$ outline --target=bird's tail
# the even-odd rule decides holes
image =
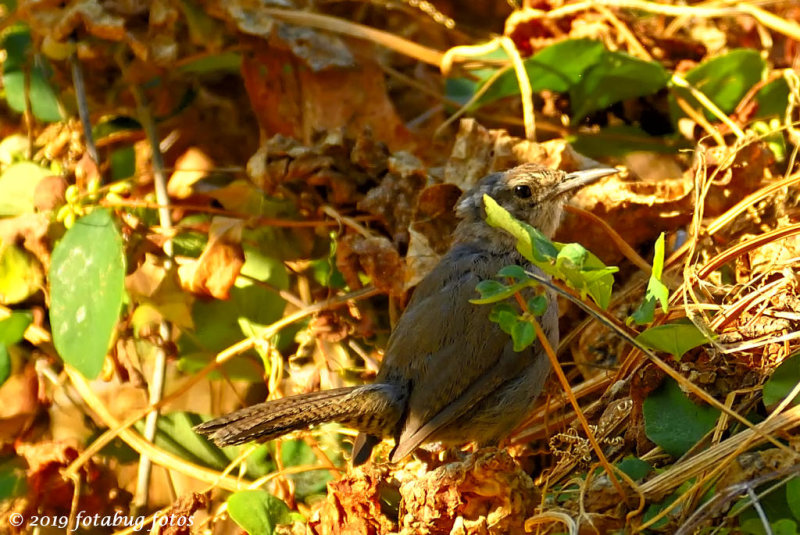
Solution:
[[[208,437],[220,446],[242,444],[254,440],[265,441],[273,439],[293,431],[304,429],[316,424],[335,421],[369,433],[383,435],[382,430],[396,422],[402,410],[397,405],[392,386],[383,383],[356,387],[347,387],[303,394],[266,402],[239,410],[196,426],[195,431]]]

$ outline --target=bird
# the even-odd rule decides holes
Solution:
[[[593,168],[569,173],[528,162],[502,172],[489,174],[464,193],[456,203],[458,222],[451,247],[415,290],[389,339],[379,371],[373,383],[300,394],[247,407],[196,426],[195,431],[210,438],[219,446],[242,444],[254,440],[265,441],[324,422],[337,422],[360,431],[353,444],[352,463],[355,467],[370,459],[373,448],[386,437],[394,438],[395,443],[388,460],[396,464],[419,447],[434,445],[454,446],[475,442],[478,447],[496,445],[526,417],[542,390],[550,369],[549,360],[539,340],[522,351],[514,351],[511,337],[489,318],[492,307],[470,303],[478,296],[477,283],[495,277],[501,268],[514,264],[544,276],[516,250],[516,237],[485,222],[484,194],[491,197],[515,217],[552,238],[560,222],[564,205],[574,191],[603,177],[619,172],[614,168]],[[551,290],[544,290],[549,303],[539,322],[551,346],[555,347],[559,341],[557,300]]]

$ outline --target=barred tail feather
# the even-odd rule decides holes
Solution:
[[[356,387],[347,387],[303,394],[266,402],[245,408],[196,426],[195,431],[208,437],[220,446],[238,445],[255,440],[264,441],[273,439],[293,431],[304,429],[317,424],[334,421],[369,431],[381,430],[394,417],[396,403],[393,394],[394,387],[379,384]]]

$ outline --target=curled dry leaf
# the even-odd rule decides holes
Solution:
[[[28,251],[33,254],[45,270],[49,268],[51,248],[48,237],[48,233],[50,226],[50,214],[43,213],[25,214],[12,218],[0,218],[0,244],[12,244],[22,242],[23,247]]]
[[[195,147],[191,147],[178,157],[174,166],[175,169],[168,181],[167,188],[170,197],[181,199],[188,198],[194,192],[193,187],[194,184],[208,175],[214,168],[214,163],[209,156],[204,153],[200,148]]]
[[[244,223],[240,220],[222,217],[214,217],[210,226],[208,243],[199,258],[180,266],[178,272],[182,285],[185,289],[194,293],[209,295],[218,299],[227,299],[231,288],[235,282],[244,263],[244,253],[241,247],[241,238]]]
[[[360,288],[362,285],[358,277],[359,268],[371,278],[373,284],[381,291],[396,296],[401,296],[404,291],[404,264],[397,250],[388,239],[382,236],[372,236],[366,237],[355,234],[349,234],[341,238],[338,242],[336,263],[338,268],[351,288]]]
[[[371,189],[358,204],[359,208],[380,217],[387,225],[394,242],[400,244],[408,244],[409,239],[408,230],[415,204],[420,191],[424,186],[427,180],[427,174],[421,162],[409,153],[397,152],[388,159],[388,171],[377,187]]]
[[[61,476],[61,471],[79,456],[80,451],[71,441],[41,441],[37,443],[24,443],[16,446],[16,453],[28,463],[27,475],[28,491],[26,498],[29,510],[23,517],[28,518],[33,514],[46,515],[69,515],[73,497],[73,482]],[[83,490],[80,494],[77,509],[88,515],[113,516],[115,511],[126,511],[131,497],[129,493],[119,487],[115,476],[110,470],[89,460],[81,468],[80,474],[84,484]]]
[[[322,131],[315,135],[311,146],[306,146],[293,138],[277,134],[264,143],[250,159],[247,166],[248,174],[253,183],[272,195],[280,189],[282,193],[296,195],[302,203],[315,202],[313,206],[304,206],[308,211],[315,212],[319,203],[328,202],[338,206],[345,204],[355,204],[360,198],[360,191],[378,182],[386,169],[389,152],[384,144],[376,141],[368,128],[355,137],[347,136],[342,129],[333,129],[326,132]]]
[[[0,387],[0,399],[5,400],[0,406],[0,445],[9,445],[20,439],[33,423],[34,419],[40,408],[38,397],[38,381],[34,364],[28,364],[19,372],[13,373]]]
[[[765,143],[753,142],[740,147],[715,147],[707,150],[705,156],[709,176],[715,176],[711,173],[716,173],[714,184],[705,200],[706,216],[714,216],[720,214],[760,186],[762,182],[771,178],[769,167],[774,162],[774,155]]]
[[[182,496],[175,501],[170,508],[163,512],[159,515],[166,524],[157,532],[163,535],[189,535],[196,531],[191,528],[197,522],[190,522],[190,520],[195,513],[202,508],[207,508],[209,504],[209,493],[203,493],[193,492],[193,493]]]
[[[314,533],[321,535],[330,535],[364,533],[382,535],[396,531],[395,523],[383,513],[381,503],[383,493],[392,490],[389,484],[389,470],[387,466],[369,464],[355,470],[350,474],[336,481],[328,483],[327,499],[315,517],[309,524]]]
[[[65,200],[65,193],[69,183],[61,176],[46,177],[39,181],[34,192],[33,204],[38,211],[49,211],[57,208],[64,204]]]
[[[66,3],[45,3],[30,1],[20,2],[20,9],[25,10],[25,18],[39,35],[50,35],[55,41],[62,42],[67,40],[74,32],[85,29],[90,35],[112,41],[123,41],[126,35],[125,20],[120,13],[108,8],[106,4],[115,4],[91,0],[73,0]]]
[[[449,249],[457,222],[454,209],[456,203],[462,192],[458,187],[452,184],[435,184],[424,189],[419,195],[413,218],[414,220],[409,227],[409,244],[406,256],[406,288],[408,289],[419,283],[435,266],[442,255]]]
[[[449,534],[458,521],[464,528],[463,533],[475,533],[500,534],[522,532],[524,519],[532,512],[538,501],[536,489],[530,477],[508,453],[494,449],[485,449],[469,455],[463,461],[446,464],[431,471],[409,477],[400,486],[401,502],[399,522],[402,533],[414,533]]]
[[[463,190],[469,189],[483,177],[493,172],[505,170],[523,163],[538,163],[549,167],[572,171],[598,164],[592,160],[579,154],[565,141],[560,139],[539,143],[529,141],[509,135],[507,131],[486,129],[473,119],[462,119],[459,130],[454,142],[452,151],[445,167],[444,182],[455,184]]]
[[[314,338],[330,342],[339,342],[345,339],[348,335],[350,331],[350,327],[343,316],[339,311],[325,310],[314,316],[311,321],[309,332]]]
[[[125,277],[125,287],[136,307],[130,321],[137,335],[144,336],[143,329],[148,330],[154,325],[165,319],[182,328],[193,329],[193,322],[191,314],[193,299],[188,297],[179,285],[179,281],[172,271],[167,271],[161,261],[154,255],[147,253],[143,263],[131,274]]]

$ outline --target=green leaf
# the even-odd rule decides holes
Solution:
[[[573,125],[578,123],[591,112],[605,108],[619,101],[652,94],[665,87],[670,75],[658,62],[650,62],[639,59],[622,52],[606,51],[590,68],[585,71],[578,82],[569,92],[573,115],[571,121]]]
[[[750,89],[761,80],[766,69],[766,63],[757,50],[741,48],[732,50],[725,54],[713,57],[701,63],[686,73],[684,77],[689,83],[708,97],[718,107],[725,113],[731,113]],[[704,109],[690,93],[687,89],[673,86],[672,90],[687,100],[692,107],[699,109]],[[684,115],[671,95],[670,100],[671,113],[675,122]],[[714,117],[705,109],[706,118],[713,121]]]
[[[790,486],[791,481],[797,481],[796,478],[787,482],[786,487],[775,492],[764,492],[770,485],[761,486],[754,489],[758,497],[758,503],[769,521],[773,535],[797,535],[797,524],[794,519],[794,512],[789,502]],[[752,501],[748,496],[744,496],[733,507],[729,515],[738,517],[740,527],[738,533],[754,535],[766,535],[766,531],[758,513],[753,506]]]
[[[39,181],[53,173],[49,170],[32,162],[25,161],[12,164],[0,175],[0,216],[10,216],[34,212],[34,194]]]
[[[92,131],[93,137],[97,140],[122,132],[130,132],[143,129],[140,124],[135,118],[125,116],[114,116],[110,118],[99,122],[93,126]]]
[[[51,302],[50,317],[54,345],[65,362],[74,367],[86,377],[93,380],[99,374],[112,339],[122,303],[124,288],[125,262],[121,237],[110,212],[105,209],[97,209],[80,219],[67,232],[54,249],[49,273]]]
[[[518,320],[511,328],[511,334],[513,342],[513,348],[515,352],[520,352],[532,344],[536,338],[535,329],[531,322],[523,320]]]
[[[33,317],[30,312],[12,312],[10,316],[0,321],[0,386],[7,380],[11,373],[12,365],[8,351],[8,347],[16,344],[22,340],[25,331],[32,321]]]
[[[655,243],[655,249],[653,265],[644,300],[631,317],[636,324],[640,325],[653,322],[655,309],[656,302],[660,302],[663,312],[666,313],[668,309],[669,289],[662,283],[665,249],[664,240],[665,236],[663,231]]]
[[[190,462],[218,470],[224,470],[229,463],[229,459],[222,450],[211,442],[194,432],[193,427],[203,422],[202,418],[197,414],[179,411],[161,415],[158,420],[156,437],[155,442],[156,446]],[[135,425],[136,429],[143,433],[144,430],[144,420],[140,420]]]
[[[12,365],[9,353],[8,354],[7,344],[0,342],[0,385],[4,384],[6,380],[10,377]]]
[[[637,308],[629,317],[626,321],[627,325],[632,321],[638,325],[642,325],[652,323],[655,317],[655,299],[649,298],[646,296]]]
[[[555,243],[555,246],[560,250],[556,259],[556,270],[554,276],[564,281],[571,287],[580,292],[582,296],[588,295],[603,309],[607,308],[610,300],[614,280],[613,273],[617,272],[619,268],[606,266],[594,255],[578,243],[566,244]]]
[[[280,451],[283,467],[319,465],[317,456],[314,451],[304,440],[298,439],[282,440]],[[327,483],[334,478],[328,471],[308,471],[300,474],[293,474],[288,476],[295,484],[295,490],[297,499],[301,500],[308,496],[323,493],[327,487]]]
[[[540,294],[535,296],[528,300],[527,304],[529,313],[539,316],[543,315],[546,311],[548,306],[548,301],[545,296]]]
[[[523,61],[533,92],[548,90],[560,92],[567,92],[579,82],[585,71],[598,62],[601,56],[608,52],[601,42],[587,39],[569,39],[550,45]],[[520,94],[517,76],[513,69],[509,69],[497,78],[490,88],[482,95],[476,104],[480,106],[501,98]],[[484,77],[480,85],[484,84],[488,81],[489,75]],[[569,57],[569,62],[563,59]]]
[[[763,385],[763,401],[766,406],[769,407],[780,402],[787,397],[800,381],[800,352],[796,353],[787,358],[776,368],[767,382]],[[800,403],[800,393],[791,402],[792,406]]]
[[[708,338],[693,324],[687,320],[667,324],[649,328],[638,335],[636,340],[650,348],[665,352],[679,358],[689,350],[709,342]]]
[[[764,85],[755,95],[755,100],[758,104],[758,108],[755,115],[756,118],[776,117],[780,119],[784,118],[789,102],[790,89],[785,78],[780,78]]]
[[[18,303],[27,299],[41,289],[43,284],[43,275],[41,266],[33,255],[15,245],[5,244],[0,240],[0,304],[7,305]]]
[[[719,416],[719,411],[713,407],[698,405],[689,400],[674,380],[667,378],[660,387],[651,393],[645,400],[643,404],[643,410],[646,436],[672,456],[679,457],[688,451],[707,433],[712,430]]]
[[[514,327],[518,321],[518,311],[513,306],[508,303],[497,303],[492,309],[489,316],[490,321],[497,323],[503,331],[510,335]]]
[[[800,478],[794,477],[788,481],[786,485],[786,498],[788,506],[795,519],[800,520]]]
[[[448,99],[456,102],[460,105],[466,104],[473,96],[479,87],[487,80],[499,70],[495,67],[487,67],[470,71],[470,78],[448,78],[445,82],[445,95]],[[474,58],[480,60],[509,60],[507,53],[501,47],[487,54],[480,55]]]
[[[497,277],[506,277],[515,279],[520,281],[529,279],[523,267],[515,264],[503,267],[503,268],[497,272]]]
[[[26,61],[27,55],[30,49],[31,41],[30,29],[24,24],[19,23],[12,26],[4,32],[2,44],[0,47],[6,51],[6,58],[3,64],[4,71],[8,72],[21,69],[24,65]]]
[[[288,275],[282,262],[267,255],[264,251],[271,251],[271,241],[259,242],[259,248],[244,244],[245,260],[241,272],[230,292],[229,300],[197,300],[192,307],[192,317],[195,327],[193,332],[184,334],[179,340],[180,355],[179,368],[184,371],[192,371],[207,364],[223,349],[240,340],[242,336],[259,336],[267,326],[282,317],[286,302],[278,293],[270,288],[286,289],[288,285]],[[253,368],[254,363],[248,359],[236,359],[223,366],[224,371],[232,377],[251,380],[262,371]],[[253,279],[267,284],[254,284]]]
[[[498,281],[489,279],[491,280],[483,280],[476,285],[475,290],[481,295],[481,299],[491,298],[496,296],[506,294],[508,286]]]
[[[565,137],[579,153],[593,158],[612,157],[622,157],[631,152],[642,151],[671,154],[676,153],[682,149],[690,149],[690,144],[686,140],[650,135],[639,127],[628,125],[613,125],[594,131],[580,131]]]
[[[517,220],[491,197],[485,194],[483,198],[486,212],[486,222],[491,226],[505,230],[517,238],[517,250],[528,260],[547,272],[552,272],[554,268],[549,262],[557,257],[558,251],[553,244],[541,232],[527,224]]]
[[[481,293],[481,298],[475,299],[471,299],[469,303],[476,304],[490,304],[509,298],[519,291],[536,283],[527,279],[510,286],[506,286],[498,281],[492,280],[486,280],[479,282],[476,286],[476,290]]]
[[[29,80],[29,97],[33,114],[39,120],[47,122],[56,122],[62,119],[56,94],[49,82],[45,71],[41,66],[37,65],[30,69]],[[10,108],[21,113],[25,111],[25,75],[23,70],[6,70],[3,74],[3,81],[5,89],[7,102]]]
[[[648,522],[655,517],[674,502],[682,495],[687,492],[694,482],[694,479],[690,479],[682,484],[677,490],[665,498],[660,502],[650,504],[647,508],[642,518],[642,522]],[[676,509],[672,509],[672,511],[662,518],[649,526],[651,530],[663,530],[674,516],[680,513],[680,508]]]
[[[8,346],[13,345],[19,342],[23,339],[24,332],[33,321],[33,317],[32,313],[25,311],[14,311],[7,317],[0,321],[0,342]]]
[[[135,159],[136,161],[135,150],[131,145],[126,147],[113,150],[110,155],[110,161],[112,180],[117,181],[129,178],[135,175],[136,167]]]
[[[627,456],[616,464],[619,469],[633,480],[636,481],[642,479],[652,471],[653,467],[647,462],[633,456]]]
[[[289,508],[283,501],[262,490],[246,490],[234,493],[227,500],[228,510],[232,519],[250,535],[273,535],[277,524],[292,522]]]
[[[605,266],[597,257],[578,244],[562,244],[552,242],[538,230],[523,222],[517,220],[491,197],[484,194],[484,202],[486,213],[486,222],[491,226],[505,230],[517,238],[516,248],[526,259],[546,273],[562,280],[580,292],[588,294],[601,308],[606,308],[609,304],[614,279],[612,274],[619,268]]]
[[[11,460],[7,461],[0,465],[0,501],[5,501],[18,496],[22,496],[25,492],[27,487],[25,475],[26,471],[19,463],[18,457]]]

